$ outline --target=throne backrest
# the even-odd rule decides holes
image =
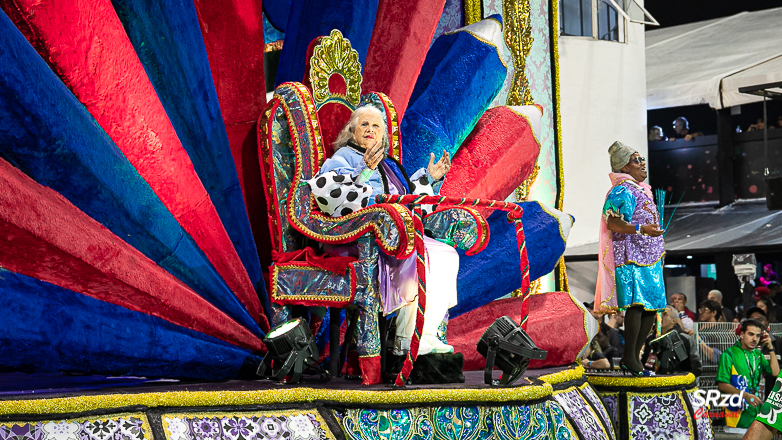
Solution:
[[[302,83],[310,89],[317,112],[325,154],[320,160],[320,164],[333,153],[333,143],[340,131],[348,121],[352,112],[361,105],[372,104],[382,112],[389,131],[389,155],[401,161],[401,149],[398,118],[391,100],[384,94],[377,92],[371,92],[361,96],[361,87],[363,79],[361,73],[362,67],[358,60],[358,53],[352,48],[348,39],[344,38],[339,30],[333,29],[329,36],[318,37],[312,41],[308,49],[306,73]]]
[[[274,96],[259,120],[259,157],[267,202],[269,224],[272,241],[272,259],[276,260],[275,252],[289,252],[302,248],[302,236],[290,224],[288,199],[291,193],[302,195],[299,209],[306,209],[301,215],[308,215],[312,205],[308,191],[295,191],[302,182],[310,179],[316,174],[319,167],[319,157],[323,156],[323,147],[316,110],[309,92],[301,83],[284,83],[277,88]]]
[[[361,70],[356,51],[351,48],[348,41],[336,29],[327,37],[318,37],[310,46],[309,69],[304,83],[285,83],[279,86],[259,121],[259,156],[268,207],[268,218],[272,240],[272,259],[276,260],[275,253],[292,251],[303,248],[303,236],[291,225],[291,218],[308,218],[311,211],[316,208],[308,188],[302,187],[293,188],[317,174],[322,164],[333,152],[332,143],[354,109],[362,105],[373,105],[382,111],[389,133],[389,155],[401,161],[401,147],[398,118],[392,102],[386,95],[375,91],[360,96]],[[292,192],[296,199],[290,208],[287,202]]]

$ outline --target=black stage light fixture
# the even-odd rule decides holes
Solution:
[[[688,358],[688,352],[684,342],[676,331],[672,331],[651,341],[650,344],[651,349],[656,353],[659,363],[658,373],[663,374],[672,374],[682,361]]]
[[[275,327],[268,333],[263,341],[267,348],[268,352],[261,363],[257,371],[258,375],[264,378],[280,381],[285,377],[292,374],[291,378],[287,383],[297,383],[305,369],[315,365],[319,358],[318,349],[308,325],[302,318],[288,321]]]
[[[484,371],[484,382],[489,385],[493,384],[492,372],[495,365],[503,372],[498,385],[509,386],[516,382],[526,370],[531,359],[546,359],[547,351],[537,348],[529,336],[514,320],[507,316],[503,316],[495,321],[484,333],[477,344],[477,351],[486,358],[486,365]]]

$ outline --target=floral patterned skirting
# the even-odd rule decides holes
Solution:
[[[696,440],[714,440],[710,419],[706,417],[699,417],[693,413],[692,397],[697,388],[687,390],[683,389],[666,389],[658,391],[647,389],[633,391],[630,387],[625,391],[619,391],[615,389],[608,391],[603,391],[598,387],[597,389],[618,433],[618,438],[628,438],[640,440],[674,440],[682,438]]]
[[[265,411],[218,413],[172,413],[163,415],[162,420],[166,440],[331,440],[336,439],[316,409],[306,410]]]
[[[544,401],[536,404],[518,406],[424,407],[381,410],[375,409],[358,409],[334,410],[333,414],[342,428],[347,439],[354,440],[372,439],[417,440],[437,439],[468,440],[496,439],[501,440],[535,440],[552,439],[573,440],[579,439],[561,408],[555,401]]]
[[[19,439],[30,440],[146,440],[152,438],[150,426],[146,416],[142,413],[129,413],[125,414],[115,414],[108,416],[100,416],[31,422],[0,422],[0,440],[15,440]]]
[[[574,422],[575,427],[581,435],[584,440],[614,440],[613,430],[606,427],[606,423],[602,417],[598,415],[597,411],[584,395],[579,386],[571,386],[562,390],[555,391],[553,394],[554,398]],[[586,389],[590,389],[589,384],[585,383]],[[605,410],[601,404],[600,409]]]

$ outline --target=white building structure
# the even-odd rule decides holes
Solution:
[[[618,5],[610,0],[560,0],[559,11],[560,26],[559,59],[563,161],[565,186],[564,210],[576,218],[568,240],[568,248],[597,242],[601,209],[606,193],[610,188],[608,147],[617,140],[633,147],[644,157],[647,151],[645,49],[644,24],[633,22],[627,18],[644,18],[644,13],[637,3],[628,2],[635,10],[617,12]]]

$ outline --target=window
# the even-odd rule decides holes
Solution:
[[[598,11],[597,15],[598,29],[597,38],[601,40],[623,42],[624,38],[624,31],[622,28],[625,20],[608,0],[599,0],[598,5]]]
[[[567,36],[585,37],[607,41],[625,42],[625,31],[626,21],[651,25],[658,25],[657,21],[635,0],[559,0],[559,19],[560,35]]]
[[[560,32],[562,35],[575,36],[592,36],[592,0],[561,0],[559,9],[560,13]]]

